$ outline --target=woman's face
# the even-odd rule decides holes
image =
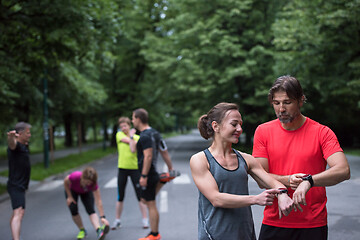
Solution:
[[[82,187],[85,187],[93,184],[94,183],[90,180],[85,178],[81,178],[80,183]]]
[[[124,122],[123,123],[119,123],[121,124],[119,125],[122,132],[125,132],[123,133],[128,134],[130,129],[130,125]]]
[[[221,123],[215,131],[216,133],[220,134],[220,135],[223,139],[235,144],[238,143],[240,135],[241,135],[243,131],[241,127],[243,123],[240,112],[236,110],[229,110],[225,115]]]

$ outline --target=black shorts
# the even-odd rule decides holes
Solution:
[[[10,196],[12,207],[13,210],[18,209],[16,208],[23,207],[21,208],[25,209],[25,189],[20,188],[15,186],[12,186],[8,184],[7,186],[7,190]]]
[[[151,201],[155,200],[156,193],[156,189],[157,185],[158,184],[160,179],[158,174],[156,173],[154,174],[152,174],[148,175],[147,183],[147,187],[145,188],[141,188],[141,198],[145,199],[147,201]]]
[[[271,226],[263,224],[262,224],[259,237],[259,240],[309,240],[313,239],[320,240],[327,240],[328,236],[328,226],[326,225],[322,227],[310,228],[284,228]]]

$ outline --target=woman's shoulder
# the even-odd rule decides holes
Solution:
[[[205,156],[205,155],[204,151],[199,151],[201,152],[198,152],[192,155],[191,158],[191,159],[195,159],[204,158]]]
[[[234,149],[234,151],[236,151],[243,157],[246,162],[248,166],[252,164],[250,163],[254,160],[255,160],[253,156],[251,154],[247,153]]]
[[[190,167],[192,170],[193,171],[199,171],[201,172],[209,168],[209,165],[205,155],[204,151],[201,151],[191,156],[190,161]]]

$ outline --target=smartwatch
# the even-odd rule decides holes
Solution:
[[[141,177],[146,178],[149,176],[147,175],[141,174]]]
[[[278,193],[279,195],[284,193],[288,194],[288,192],[287,188],[279,188],[277,189],[281,192]]]
[[[306,181],[310,181],[309,182],[312,188],[314,186],[314,182],[312,178],[312,175],[308,174],[306,176],[305,174],[302,178],[302,180]]]

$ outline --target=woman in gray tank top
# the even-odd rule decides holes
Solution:
[[[236,144],[242,131],[242,119],[236,104],[230,103],[219,103],[210,110],[207,115],[201,116],[198,122],[198,126],[201,136],[207,139],[212,138],[213,142],[209,148],[192,156],[190,160],[190,166],[193,178],[196,185],[199,190],[198,211],[198,239],[201,240],[209,239],[214,240],[226,239],[233,240],[237,239],[246,240],[256,240],[251,209],[251,205],[259,205],[263,206],[272,204],[275,197],[278,197],[280,217],[283,215],[287,216],[291,211],[293,207],[293,200],[286,194],[285,186],[270,176],[251,155],[232,149],[232,144]],[[248,186],[248,173],[257,181],[259,185],[269,188],[258,195],[249,195]]]

